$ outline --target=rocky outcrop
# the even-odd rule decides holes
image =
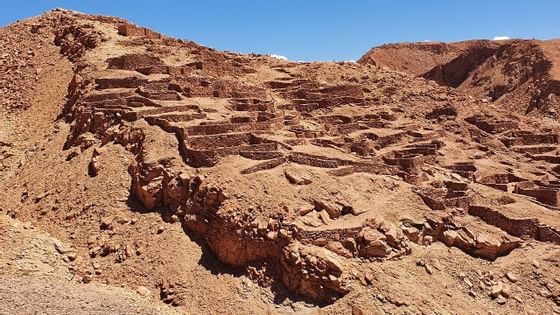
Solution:
[[[287,246],[284,250],[281,261],[283,273],[282,277],[283,281],[287,288],[305,295],[320,301],[333,301],[349,292],[349,288],[345,287],[345,268],[341,260],[333,253],[323,248],[319,248],[312,246],[307,246],[294,242]]]

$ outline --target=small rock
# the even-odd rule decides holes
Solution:
[[[312,181],[306,177],[304,176],[302,176],[296,173],[292,170],[285,170],[285,175],[289,182],[296,185],[307,185],[311,183]]]
[[[532,263],[533,266],[538,269],[540,266],[539,262],[537,260],[533,260]]]
[[[165,228],[162,226],[158,226],[157,230],[157,234],[160,234],[164,232]]]
[[[431,275],[432,273],[433,275],[433,269],[431,265],[429,264],[427,264],[424,266],[427,273]]]
[[[490,295],[492,298],[496,298],[500,296],[502,292],[502,284],[497,284],[491,287]]]
[[[373,283],[375,279],[373,272],[369,271],[368,270],[365,274],[365,279],[368,284],[373,284]]]
[[[499,296],[496,300],[497,303],[501,305],[505,304],[507,301],[508,300],[504,297],[503,296]]]
[[[287,230],[285,229],[280,229],[278,233],[278,236],[282,238],[288,238],[289,235]]]
[[[139,286],[136,291],[137,291],[138,294],[142,296],[147,297],[151,295],[151,291],[147,288],[143,286]]]
[[[77,257],[77,252],[71,252],[66,255],[66,256],[69,260],[70,261],[74,261]]]
[[[433,242],[433,237],[429,235],[427,235],[423,237],[422,241],[422,245],[427,246],[431,245]]]
[[[505,297],[505,298],[509,298],[511,295],[511,288],[509,286],[505,285],[504,285],[501,291],[501,295]]]
[[[366,315],[366,312],[358,305],[353,305],[352,310],[352,315]]]
[[[114,216],[105,216],[101,221],[100,228],[106,230],[112,230],[113,228],[113,222],[115,218]]]
[[[93,276],[89,274],[87,274],[83,276],[81,280],[84,283],[88,283],[92,281],[93,280]]]
[[[120,224],[126,224],[130,222],[130,219],[126,217],[122,216],[120,216],[116,218],[116,222]]]
[[[266,235],[267,239],[271,240],[275,240],[277,237],[278,233],[274,231],[269,231]]]
[[[57,250],[59,254],[65,255],[69,253],[74,252],[74,251],[72,248],[64,246],[60,241],[55,241],[54,245],[56,250]]]
[[[170,219],[171,222],[174,223],[178,222],[179,220],[178,216],[174,214],[174,215],[171,216]]]
[[[431,261],[433,266],[436,270],[441,271],[443,268],[441,264],[438,259],[434,259]]]
[[[315,210],[314,206],[303,206],[305,207],[301,207],[298,211],[300,216],[304,216],[309,213]]]
[[[519,280],[518,279],[513,273],[509,272],[507,273],[506,274],[506,278],[513,283],[515,283]]]
[[[328,242],[327,239],[323,238],[318,238],[313,241],[313,244],[316,246],[322,246],[320,247],[327,245]]]
[[[418,242],[419,238],[419,230],[414,227],[408,227],[404,226],[406,227],[402,227],[402,230],[405,235],[413,242]]]

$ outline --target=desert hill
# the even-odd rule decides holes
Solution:
[[[505,43],[476,41],[454,44],[405,44],[376,48],[358,62],[290,62],[265,56],[221,52],[189,41],[170,38],[122,19],[90,15],[59,9],[0,29],[0,210],[9,227],[23,224],[55,244],[57,274],[70,275],[67,290],[105,290],[101,296],[112,296],[115,309],[123,299],[141,299],[158,310],[211,314],[493,314],[511,313],[540,314],[543,310],[560,311],[560,177],[559,123],[549,110],[555,108],[555,89],[534,110],[518,107],[535,96],[533,88],[551,86],[557,79],[553,61],[557,42],[514,41]],[[39,289],[25,291],[20,281],[59,282],[60,277],[31,268],[3,268],[4,295],[41,294]],[[3,232],[2,245],[8,248],[23,243],[7,241],[15,228]],[[5,261],[21,264],[26,252],[16,256],[5,250]],[[72,295],[65,302],[72,311],[81,296]],[[494,73],[490,81],[479,79]],[[111,287],[137,292],[124,293]],[[497,76],[507,69],[507,77]]]
[[[456,88],[467,94],[495,102],[498,106],[521,113],[557,119],[560,106],[559,72],[560,66],[560,40],[516,40],[486,41],[470,41],[451,43],[441,43],[437,42],[383,45],[372,49],[358,61],[364,64],[374,64],[433,80],[442,85]]]

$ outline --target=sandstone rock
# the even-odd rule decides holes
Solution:
[[[278,236],[284,239],[288,238],[289,236],[288,231],[285,229],[280,229],[278,232]]]
[[[373,284],[374,280],[375,282],[375,277],[374,273],[370,270],[365,272],[364,277],[367,283],[369,284]]]
[[[88,172],[89,176],[94,177],[98,175],[99,171],[99,165],[95,156],[94,158],[92,158],[88,165]]]
[[[341,214],[341,209],[339,209],[335,206],[316,199],[313,200],[315,210],[320,211],[324,211],[328,214],[330,219],[334,219],[338,218]]]
[[[271,240],[275,240],[277,238],[278,234],[278,232],[273,231],[269,231],[266,235],[267,239]]]
[[[433,242],[433,237],[429,235],[427,235],[422,238],[422,245],[427,246],[431,245]]]
[[[301,207],[298,212],[300,216],[304,216],[311,212],[315,210],[315,207],[313,206],[307,206],[305,207]]]
[[[115,217],[113,216],[105,216],[101,221],[100,228],[106,230],[112,230],[113,228],[113,223],[115,219]]]
[[[65,255],[71,253],[76,251],[73,248],[66,246],[59,241],[57,239],[54,244],[55,248],[59,254],[61,254]]]
[[[511,288],[503,283],[499,282],[491,287],[490,291],[489,295],[493,298],[503,298],[508,299],[511,295]]]
[[[327,245],[328,241],[327,239],[323,238],[318,238],[313,241],[313,244],[317,246],[322,246],[320,247]]]
[[[497,284],[493,286],[492,286],[489,293],[492,298],[497,298],[502,293],[503,285],[501,284]]]
[[[426,264],[425,267],[426,272],[431,275],[432,273],[433,275],[433,269],[431,265],[430,264]]]
[[[78,256],[77,252],[73,251],[66,254],[66,258],[67,257],[69,261],[73,261],[76,260],[77,256]]]
[[[511,295],[511,288],[509,286],[505,285],[504,285],[501,292],[501,295],[505,297],[505,298],[509,298]]]
[[[347,293],[348,289],[343,279],[344,267],[337,255],[321,247],[307,246],[294,242],[286,247],[281,260],[283,272],[282,277],[283,282],[288,288],[310,297],[323,301],[331,301],[336,298]]]
[[[81,281],[84,283],[88,283],[92,281],[93,279],[93,275],[89,274],[85,274],[84,276],[83,274]]]
[[[348,258],[352,258],[353,257],[352,253],[348,249],[343,246],[341,242],[336,241],[332,241],[327,244],[326,248],[331,251],[339,255],[340,256]]]
[[[332,218],[330,214],[325,210],[321,210],[323,211],[318,212],[318,216],[322,223],[326,225],[329,224],[330,224]]]
[[[352,315],[367,315],[367,314],[363,309],[361,306],[355,304],[355,305],[352,306]]]
[[[417,243],[419,240],[419,234],[420,236],[419,230],[414,227],[403,226],[402,229],[403,233],[408,237],[410,241]]]
[[[391,249],[384,241],[380,240],[375,240],[377,241],[370,242],[360,247],[360,255],[364,257],[386,257],[391,251]]]
[[[516,283],[518,280],[517,276],[511,272],[507,272],[509,273],[506,273],[506,278],[513,283]]]
[[[308,178],[299,174],[294,170],[285,170],[284,174],[290,183],[298,185],[306,185],[311,184],[312,181]]]
[[[433,259],[432,258],[431,263],[435,269],[439,271],[443,270],[443,268],[439,260],[437,259]]]
[[[151,291],[147,288],[143,286],[139,286],[136,290],[138,294],[145,297],[149,297],[151,295]]]

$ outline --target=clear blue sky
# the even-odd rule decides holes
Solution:
[[[12,0],[3,2],[0,14],[0,25],[5,25],[26,17],[33,16],[58,6],[88,13],[118,16],[174,37],[192,40],[217,49],[248,53],[280,54],[294,60],[356,60],[373,46],[394,42],[431,40],[438,41],[454,41],[477,38],[492,38],[496,36],[506,36],[518,38],[539,38],[544,39],[560,37],[560,1],[556,0],[416,0],[378,0],[290,0],[278,1],[256,0],[139,1],[125,0],[64,0],[58,1],[36,0]]]

